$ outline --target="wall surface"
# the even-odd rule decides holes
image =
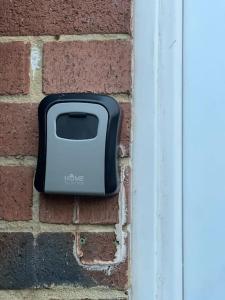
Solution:
[[[129,270],[130,177],[131,109],[132,88],[131,67],[132,62],[131,7],[131,0],[72,0],[68,1],[40,0],[0,0],[0,299],[20,300],[25,299],[58,299],[127,299],[130,285]],[[39,194],[33,187],[33,179],[35,171],[38,139],[37,106],[41,99],[48,94],[63,92],[93,92],[111,95],[120,102],[123,113],[122,129],[120,143],[120,159],[121,187],[119,195],[105,200],[94,198],[87,199],[69,196],[58,196]]]

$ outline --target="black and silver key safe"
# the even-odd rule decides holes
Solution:
[[[45,97],[41,102],[38,109],[39,129],[39,147],[37,167],[35,178],[35,187],[39,192],[84,195],[95,195],[104,196],[117,193],[119,189],[119,183],[117,161],[117,156],[118,138],[120,125],[121,111],[118,103],[111,97],[93,94],[57,94]]]

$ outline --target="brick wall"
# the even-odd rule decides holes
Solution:
[[[131,70],[132,52],[131,21],[131,0],[72,0],[68,1],[62,0],[0,0],[0,299],[36,299],[40,300],[61,299],[128,299],[129,283],[129,234],[130,212],[130,179],[131,107],[132,89]],[[33,179],[35,171],[38,139],[37,122],[37,112],[38,102],[47,94],[62,92],[93,92],[111,95],[119,101],[124,114],[120,143],[120,157],[121,189],[119,195],[105,200],[94,198],[87,199],[71,196],[58,196],[39,194],[33,187]]]

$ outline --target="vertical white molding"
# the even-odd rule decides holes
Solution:
[[[158,62],[157,96],[157,166],[155,175],[157,178],[157,190],[155,222],[157,229],[156,249],[157,295],[156,299],[165,300],[179,300],[183,299],[183,259],[182,226],[183,222],[182,217],[182,116],[182,84],[183,73],[182,66],[183,22],[183,13],[182,0],[161,0],[159,8]]]
[[[155,68],[155,49],[156,1],[142,0],[135,0],[134,15],[134,48],[135,52],[134,75],[134,92],[133,115],[134,141],[132,149],[133,165],[132,224],[132,300],[150,300],[154,299],[154,274],[155,264],[154,242],[155,234],[154,213],[155,209],[154,205],[155,193],[155,155],[154,142],[156,134],[155,129],[155,99],[155,79],[156,75]]]
[[[152,1],[146,0],[135,0],[135,57],[134,80],[134,110],[133,114],[134,126],[133,161],[133,201],[132,252],[132,300],[183,300],[182,243],[182,31],[183,15],[182,0],[156,0]]]

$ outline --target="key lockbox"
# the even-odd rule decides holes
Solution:
[[[37,167],[35,178],[35,186],[38,191],[48,193],[72,194],[77,195],[97,195],[102,196],[111,195],[117,193],[119,189],[119,182],[117,160],[118,140],[120,127],[121,113],[120,106],[112,97],[93,94],[58,94],[45,97],[41,102],[38,109],[39,129],[39,149]]]

